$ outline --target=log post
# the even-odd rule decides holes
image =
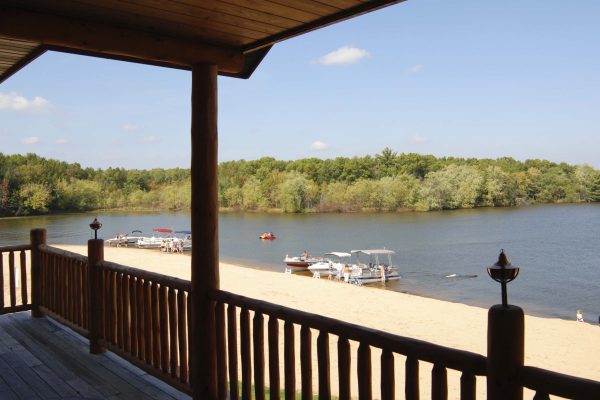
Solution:
[[[192,66],[191,119],[191,189],[192,193],[191,222],[194,243],[191,259],[192,298],[190,348],[190,382],[192,386],[193,399],[218,399],[216,357],[216,344],[214,302],[209,297],[210,292],[219,288],[218,221],[218,197],[217,174],[218,161],[217,120],[217,65],[198,64]]]
[[[40,309],[41,299],[41,290],[42,286],[41,279],[41,253],[39,249],[40,245],[46,244],[47,237],[47,233],[45,229],[32,229],[30,232],[31,256],[31,285],[32,291],[31,295],[32,307],[32,317],[37,318],[44,316]],[[23,264],[21,268],[26,268]],[[26,281],[22,283],[26,286]]]
[[[97,263],[104,260],[104,243],[102,239],[90,239],[88,242],[88,291],[89,295],[88,304],[88,318],[90,349],[90,354],[100,354],[106,350],[99,344],[99,339],[101,335],[102,327],[102,301],[104,301],[102,294],[102,278],[101,271],[97,268]]]
[[[524,314],[521,308],[513,305],[503,306],[498,304],[491,307],[488,313],[488,340],[487,375],[487,400],[523,400],[523,389],[517,382],[518,368],[524,365]]]

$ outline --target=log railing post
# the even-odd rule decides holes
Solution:
[[[102,239],[90,239],[88,242],[88,297],[88,320],[90,347],[90,353],[95,354],[103,353],[105,350],[99,343],[100,333],[102,330],[102,301],[104,301],[102,294],[102,276],[101,272],[97,266],[99,262],[104,260],[104,243]]]
[[[190,375],[193,396],[194,400],[205,399],[212,400],[218,398],[217,378],[215,317],[214,304],[210,297],[211,292],[219,288],[218,203],[217,171],[218,165],[217,120],[217,65],[197,64],[192,66],[191,117],[191,226],[194,237],[194,244],[191,260],[191,272],[192,290],[191,294]]]
[[[30,232],[31,256],[31,287],[32,317],[38,318],[44,316],[40,309],[41,299],[42,294],[41,269],[42,267],[41,254],[39,246],[46,243],[47,233],[45,229],[32,229]],[[21,268],[26,268],[23,264]],[[26,281],[21,284],[26,285]]]
[[[506,306],[494,305],[488,311],[488,340],[487,375],[487,400],[523,400],[523,389],[519,384],[517,378],[518,369],[524,364],[524,314],[521,308],[511,305]]]

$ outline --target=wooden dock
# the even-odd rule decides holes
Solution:
[[[192,398],[178,391],[125,361],[110,352],[98,355],[89,354],[89,341],[76,333],[49,318],[32,318],[30,312],[0,315],[0,399],[132,399],[181,400]]]

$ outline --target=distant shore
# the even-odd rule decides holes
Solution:
[[[220,263],[220,285],[223,290],[346,321],[403,336],[410,337],[486,355],[487,309],[373,288],[343,284],[323,279],[316,279]],[[526,327],[525,364],[594,380],[600,380],[600,326],[552,318],[543,318],[526,315]],[[105,259],[117,263],[190,280],[190,257],[150,250],[105,247]],[[87,246],[75,245],[55,245],[69,251],[85,254]],[[374,377],[378,376],[379,362],[373,362]],[[485,382],[478,382],[478,392],[485,391]],[[335,351],[331,350],[332,366],[337,362]],[[457,389],[450,383],[449,398],[455,398],[451,391]],[[423,373],[423,379],[429,379],[429,374]]]

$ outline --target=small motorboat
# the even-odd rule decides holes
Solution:
[[[315,257],[311,256],[305,251],[302,255],[298,256],[293,256],[285,255],[284,262],[287,266],[286,270],[292,272],[309,271],[308,267],[315,264],[323,261],[323,257]]]
[[[276,237],[274,233],[272,232],[265,232],[259,236],[259,239],[264,240],[272,240],[276,239]]]

